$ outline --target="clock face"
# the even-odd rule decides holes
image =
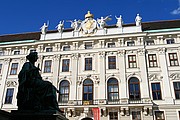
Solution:
[[[82,22],[81,27],[82,25],[82,30],[83,34],[94,34],[96,30],[97,23],[96,20],[88,18],[89,19],[86,19]]]

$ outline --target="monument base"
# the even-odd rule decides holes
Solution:
[[[68,120],[63,114],[55,110],[48,110],[44,111],[46,110],[40,111],[29,111],[31,110],[27,111],[22,111],[14,110],[12,111],[11,112],[12,116],[12,120]]]

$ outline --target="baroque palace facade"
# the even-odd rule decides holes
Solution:
[[[44,80],[51,81],[57,88],[60,92],[57,96],[59,106],[69,120],[99,120],[99,118],[102,120],[180,120],[180,66],[179,62],[180,58],[180,20],[145,22],[141,22],[141,18],[138,13],[134,24],[123,24],[122,17],[117,18],[117,24],[109,26],[105,23],[110,20],[110,16],[95,20],[89,11],[85,16],[85,20],[71,21],[71,28],[64,30],[64,21],[60,21],[57,30],[51,30],[47,31],[47,24],[42,25],[41,32],[24,33],[20,34],[4,35],[0,36],[0,109],[8,111],[17,110],[17,101],[16,97],[18,90],[18,74],[21,69],[23,64],[26,60],[26,56],[29,52],[38,51],[39,58],[36,64],[41,70],[41,74]]]

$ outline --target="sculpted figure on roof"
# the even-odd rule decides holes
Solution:
[[[48,29],[48,24],[47,26],[45,22],[44,25],[39,29],[41,29],[41,33],[43,34],[47,34],[46,33]]]
[[[74,19],[74,21],[70,20],[66,22],[71,22],[71,28],[74,28],[74,31],[79,31],[80,26],[82,21],[80,20],[78,20]]]
[[[97,19],[97,21],[99,25],[99,26],[101,29],[105,27],[107,25],[106,22],[107,21],[111,20],[110,16],[112,15],[110,15],[108,16],[104,17],[106,18],[102,17],[99,19]]]
[[[60,21],[58,25],[56,27],[59,33],[62,33],[64,29],[64,20],[62,21]]]
[[[138,13],[135,19],[136,25],[137,26],[141,26],[141,23],[142,19]]]
[[[120,17],[115,16],[115,17],[117,21],[116,26],[120,28],[121,26],[122,28],[123,20],[121,14]]]

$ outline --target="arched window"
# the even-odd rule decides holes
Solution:
[[[88,101],[92,102],[93,98],[93,84],[92,80],[88,79],[86,79],[85,81],[84,79],[83,86],[83,101]],[[88,104],[88,103],[87,102],[87,104]]]
[[[69,82],[66,80],[64,80],[60,82],[59,89],[60,92],[59,97],[59,102],[62,103],[67,103],[69,99]]]
[[[133,77],[129,79],[129,99],[140,99],[141,98],[140,93],[140,84],[138,79],[134,77]]]
[[[119,98],[119,94],[118,83],[117,79],[113,78],[110,78],[107,83],[108,97],[108,101],[112,101],[120,99]]]

